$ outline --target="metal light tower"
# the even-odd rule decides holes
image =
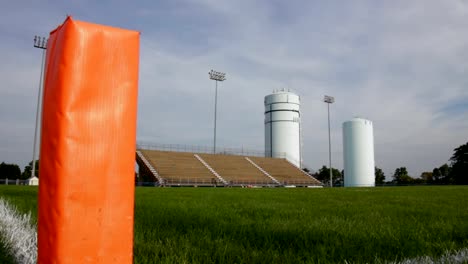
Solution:
[[[215,93],[215,102],[214,121],[214,135],[213,154],[217,153],[216,152],[216,128],[217,110],[217,85],[218,81],[223,81],[227,78],[225,78],[225,73],[219,72],[212,70],[209,72],[209,76],[211,80],[215,80],[216,84]]]
[[[37,135],[39,120],[41,116],[42,109],[41,104],[42,91],[43,77],[44,66],[45,54],[47,46],[47,43],[48,39],[44,37],[36,36],[34,38],[34,47],[37,48],[42,49],[41,70],[40,72],[39,85],[37,104],[36,116],[35,125],[34,137],[33,148],[33,153],[32,168],[31,177],[35,177],[36,151],[37,139]]]
[[[332,177],[332,173],[331,156],[331,143],[330,124],[330,104],[334,103],[335,100],[334,97],[325,95],[323,100],[326,104],[327,102],[328,110],[328,128],[329,146],[329,162],[330,180],[330,187],[333,187]]]

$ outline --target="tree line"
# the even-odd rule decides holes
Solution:
[[[424,172],[417,178],[410,176],[406,167],[402,167],[396,168],[392,176],[392,180],[385,182],[386,177],[382,169],[375,167],[375,181],[376,185],[393,184],[403,185],[416,184],[468,184],[468,142],[454,149],[454,153],[449,160],[450,164],[445,163],[439,167],[435,168],[431,171]],[[320,181],[327,187],[330,183],[330,171],[328,167],[323,166],[316,174],[310,174]],[[344,171],[339,171],[338,169],[332,168],[332,176],[333,186],[342,186],[344,183]],[[308,168],[303,170],[309,173]]]
[[[447,163],[435,168],[431,171],[423,172],[417,179],[409,175],[406,167],[400,167],[396,169],[392,176],[392,180],[387,182],[385,181],[386,177],[382,169],[375,167],[375,181],[376,185],[389,184],[468,184],[468,142],[454,149],[454,153],[449,160],[450,164]],[[31,177],[32,165],[32,160],[24,169],[22,173],[18,164],[8,164],[4,162],[0,163],[0,179],[19,179],[24,180]],[[324,166],[316,173],[312,174],[307,168],[302,169],[306,172],[309,173],[327,186],[330,182],[330,171],[328,167]],[[332,176],[333,186],[342,186],[344,183],[344,171],[339,171],[338,169],[332,168]],[[35,174],[39,178],[39,161],[36,159]]]
[[[16,179],[25,180],[31,177],[32,167],[32,160],[28,165],[27,164],[22,172],[20,168],[17,164],[9,164],[4,162],[0,163],[0,179]],[[35,169],[35,176],[39,177],[39,162],[40,161],[36,160]]]

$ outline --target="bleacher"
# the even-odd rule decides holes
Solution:
[[[256,164],[259,168],[249,162],[245,156],[227,155],[216,155],[212,154],[150,150],[139,149],[140,157],[137,154],[137,161],[140,167],[144,168],[144,173],[154,173],[152,179],[161,185],[170,186],[216,186],[214,185],[232,186],[321,186],[320,182],[307,174],[284,159],[256,157],[248,157],[252,162]]]
[[[160,184],[167,185],[213,185],[219,183],[214,175],[202,164],[195,158],[194,153],[146,150],[139,150],[157,172],[164,181]]]
[[[198,155],[206,162],[224,179],[231,185],[273,185],[275,184],[272,179],[271,179],[265,175],[246,160],[243,156],[226,155],[200,154]]]
[[[274,178],[279,181],[283,185],[306,186],[310,186],[321,185],[320,181],[317,180],[311,176],[307,175],[307,174],[290,163],[285,159],[279,159],[259,157],[251,157],[250,159],[270,174]]]

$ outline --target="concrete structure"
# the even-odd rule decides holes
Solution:
[[[32,177],[28,179],[27,180],[27,185],[35,186],[39,185],[39,178],[35,176],[33,177]]]
[[[281,158],[285,158],[297,167],[301,167],[301,155],[300,102],[300,97],[292,92],[283,89],[279,91],[275,91],[271,94],[266,96],[264,100],[265,108],[265,153],[267,157]]]
[[[375,174],[374,151],[373,126],[372,122],[368,120],[360,118],[354,118],[351,120],[343,123],[343,145],[344,167],[344,187],[364,187],[375,186]]]

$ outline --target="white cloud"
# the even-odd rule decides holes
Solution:
[[[374,123],[377,165],[385,170],[388,178],[396,167],[407,166],[413,176],[447,162],[454,148],[466,142],[468,109],[462,107],[449,111],[450,105],[468,103],[468,68],[467,3],[462,1],[399,1],[385,2],[363,1],[350,3],[297,1],[288,3],[264,1],[203,1],[163,2],[141,6],[128,6],[124,3],[117,3],[115,9],[88,3],[78,6],[63,6],[52,9],[47,30],[61,22],[60,12],[76,12],[75,17],[118,26],[141,29],[141,53],[138,140],[197,145],[211,145],[213,130],[214,83],[208,79],[208,70],[213,69],[227,72],[227,80],[219,84],[218,133],[218,146],[263,148],[263,97],[274,89],[288,87],[298,92],[302,99],[305,164],[317,170],[328,161],[328,145],[326,115],[326,106],[321,100],[324,94],[335,95],[336,103],[331,106],[334,165],[342,167],[341,122],[358,115],[372,119]],[[16,95],[27,94],[32,99],[37,77],[34,65],[20,58],[8,67],[1,67],[0,78],[9,82]],[[43,25],[31,27],[31,21],[21,23],[19,17],[9,16],[5,19],[20,32],[38,31]],[[1,49],[0,56],[9,60],[22,51]],[[3,34],[10,36],[12,46],[16,46],[18,35],[1,27]],[[2,104],[13,93],[2,87]],[[25,138],[18,146],[22,149],[30,148]],[[47,15],[48,7],[41,7],[42,16]],[[15,122],[2,116],[1,122]],[[1,160],[10,158],[2,152]]]

